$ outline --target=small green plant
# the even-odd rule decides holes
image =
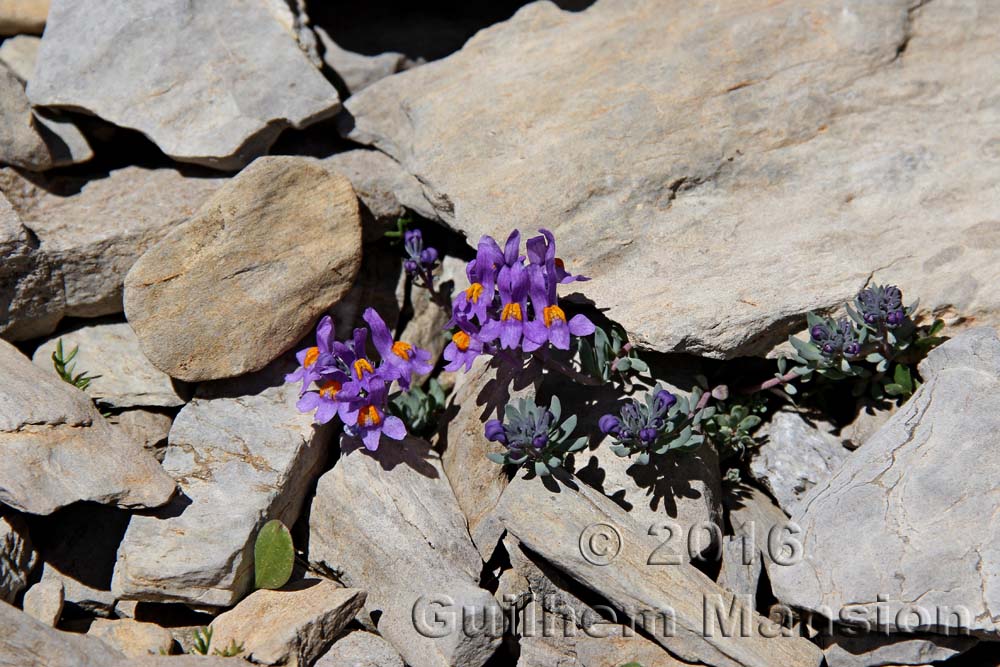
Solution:
[[[75,360],[80,348],[76,346],[67,354],[65,355],[62,338],[57,341],[55,350],[51,357],[54,368],[62,380],[72,385],[81,390],[86,391],[93,380],[102,376],[98,375],[90,375],[86,372],[81,372],[74,375],[76,365]]]
[[[639,356],[627,339],[627,335],[621,325],[614,324],[606,330],[601,327],[595,327],[593,343],[587,338],[577,338],[581,366],[584,373],[607,383],[617,379],[625,385],[633,374],[648,373],[649,367]]]
[[[210,654],[215,656],[226,657],[234,657],[244,651],[244,644],[235,642],[235,639],[231,640],[229,645],[222,649],[211,649],[213,630],[209,625],[198,629],[194,631],[194,642],[188,654],[206,656]],[[161,649],[161,655],[165,653]]]
[[[760,424],[767,410],[766,402],[758,393],[747,396],[740,396],[730,401],[716,403],[713,412],[702,421],[702,433],[716,446],[723,461],[732,458],[740,458],[747,450],[755,447],[757,443],[752,434]]]
[[[295,560],[295,552],[292,537],[287,527],[280,520],[270,520],[259,530],[254,549],[255,585],[257,589],[278,589],[285,585],[291,577]]]
[[[194,630],[194,642],[189,652],[190,654],[207,655],[209,654],[212,638],[213,631],[211,627],[204,627]]]
[[[444,390],[436,379],[431,379],[428,383],[426,390],[420,387],[413,386],[409,392],[402,392],[390,399],[389,411],[401,419],[409,428],[410,432],[422,437],[429,437],[433,432],[446,403],[446,394]]]

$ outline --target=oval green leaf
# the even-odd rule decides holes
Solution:
[[[287,527],[280,520],[271,520],[264,525],[259,532],[255,544],[254,551],[255,585],[257,589],[278,589],[285,585],[291,577],[294,565],[295,553],[291,535]]]

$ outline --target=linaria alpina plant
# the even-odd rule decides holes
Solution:
[[[403,391],[409,390],[412,373],[423,374],[431,370],[430,353],[402,341],[395,341],[384,321],[373,308],[368,308],[363,316],[370,329],[379,358],[377,362],[367,353],[368,328],[355,328],[351,342],[335,341],[333,321],[328,315],[320,320],[316,332],[316,345],[297,352],[300,367],[284,378],[289,382],[301,382],[300,397],[297,406],[301,412],[314,412],[316,423],[326,423],[338,416],[348,434],[360,437],[367,449],[376,451],[383,435],[398,441],[406,436],[406,429],[399,417],[386,413],[390,387],[395,381]]]
[[[546,477],[553,470],[562,466],[566,456],[584,448],[589,440],[586,436],[569,439],[577,424],[577,415],[571,415],[560,424],[561,404],[558,397],[553,397],[548,408],[540,407],[531,401],[520,398],[516,404],[506,405],[504,420],[491,419],[485,423],[485,435],[488,440],[498,442],[506,446],[507,450],[504,454],[488,453],[487,457],[498,464],[519,466],[528,463],[537,475]]]

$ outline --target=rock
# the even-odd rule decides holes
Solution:
[[[824,637],[821,644],[825,654],[828,667],[870,667],[878,665],[921,665],[947,660],[972,648],[977,642],[976,638],[962,636],[908,635],[901,636],[869,634],[855,636],[839,635],[832,637]]]
[[[152,365],[141,351],[138,339],[127,323],[110,323],[82,327],[42,343],[36,350],[32,358],[34,363],[55,376],[52,359],[58,340],[62,341],[64,354],[68,354],[75,348],[79,349],[75,358],[76,372],[84,371],[96,377],[87,389],[87,394],[113,408],[132,408],[141,406],[174,407],[185,404],[169,376]]]
[[[0,61],[25,85],[34,72],[38,49],[40,44],[40,38],[28,35],[21,35],[4,40],[0,46]]]
[[[361,254],[364,260],[353,284],[345,295],[329,311],[337,332],[341,332],[345,335],[357,327],[366,325],[363,319],[363,311],[369,307],[374,308],[392,329],[396,326],[400,312],[400,305],[396,299],[394,288],[398,283],[402,269],[402,259],[399,250],[382,243],[365,243]],[[312,332],[308,333],[311,341]]]
[[[178,601],[200,606],[231,606],[251,588],[253,581],[253,545],[258,530],[267,520],[278,519],[291,527],[298,516],[305,494],[323,466],[330,443],[330,429],[313,427],[311,416],[297,412],[298,387],[283,383],[283,374],[292,368],[284,361],[254,376],[200,387],[196,397],[179,412],[171,429],[163,466],[178,482],[181,492],[173,503],[152,514],[133,517],[119,551],[111,588],[118,598],[148,601]]]
[[[213,643],[220,647],[243,644],[244,650],[241,656],[255,663],[271,665],[310,666],[333,644],[335,638],[360,610],[365,600],[365,591],[342,588],[327,580],[305,580],[278,590],[258,590],[239,603],[235,608],[220,615],[212,623]]]
[[[722,358],[763,353],[801,322],[804,311],[839,306],[868,281],[897,283],[931,312],[959,312],[983,323],[1000,324],[1000,293],[993,289],[1000,232],[1000,200],[980,196],[1000,175],[1000,154],[994,110],[998,61],[982,66],[998,48],[992,0],[915,4],[907,0],[873,3],[815,0],[791,5],[748,0],[719,11],[718,3],[701,0],[673,13],[654,0],[603,0],[580,12],[559,11],[553,3],[532,3],[504,22],[483,30],[450,57],[379,81],[347,100],[342,129],[348,138],[383,149],[419,179],[439,218],[476,240],[484,232],[504,239],[510,230],[552,227],[567,266],[594,279],[580,290],[626,327],[637,344]],[[632,45],[624,61],[620,45]]]
[[[408,664],[432,666],[456,665],[479,667],[489,659],[499,644],[499,635],[483,631],[486,617],[500,610],[490,594],[478,586],[482,562],[469,537],[464,518],[446,479],[438,455],[424,442],[410,437],[370,453],[349,437],[342,442],[343,453],[336,466],[319,480],[310,515],[310,561],[320,569],[339,571],[344,584],[369,591],[364,613]],[[464,631],[456,614],[466,617],[475,627]],[[433,619],[450,618],[444,628]]]
[[[622,626],[607,623],[593,625],[588,632],[580,632],[571,637],[558,634],[547,636],[541,632],[520,638],[520,655],[516,667],[622,667],[627,664],[637,663],[643,667],[686,667],[690,664],[675,659],[660,646],[636,634],[627,634]]]
[[[124,666],[119,662],[124,656],[113,648],[93,638],[88,638],[78,634],[59,631],[8,604],[0,602],[0,664],[22,667],[99,667]]]
[[[62,614],[64,602],[64,590],[61,582],[54,580],[43,580],[30,588],[24,595],[22,607],[25,613],[42,622],[52,627],[56,626]]]
[[[0,0],[0,36],[13,35],[24,33],[41,34],[46,24],[46,18],[49,10],[50,0]]]
[[[25,92],[23,82],[5,65],[0,62],[0,139],[1,143],[0,162],[24,168],[33,171],[43,171],[54,167],[85,162],[94,156],[87,141],[73,123],[57,115],[33,112]]]
[[[43,252],[60,267],[65,286],[66,316],[93,317],[122,312],[123,284],[126,274],[140,256],[191,215],[224,183],[223,179],[206,177],[203,172],[127,167],[112,172],[105,178],[85,183],[77,195],[59,196],[45,193],[23,203],[19,211],[24,222],[41,239]],[[94,226],[93,219],[101,219],[102,225]]]
[[[341,78],[349,93],[354,94],[380,80],[404,69],[407,64],[407,59],[402,53],[388,52],[374,56],[364,55],[344,49],[337,44],[322,27],[316,26],[315,32],[323,49],[322,60]]]
[[[792,636],[782,637],[781,628],[756,615],[743,599],[734,597],[688,563],[680,562],[664,567],[652,567],[665,562],[657,553],[664,543],[612,501],[569,475],[563,475],[557,494],[536,480],[517,476],[505,490],[497,510],[504,525],[524,547],[567,576],[606,600],[616,612],[641,624],[647,634],[675,656],[687,662],[702,662],[720,667],[819,665],[823,655],[807,640]]]
[[[755,548],[747,549],[747,543],[742,536],[724,536],[721,543],[721,567],[716,582],[720,586],[733,593],[740,596],[748,596],[755,601],[759,583],[761,570],[761,560]]]
[[[0,501],[18,510],[34,514],[48,514],[65,505],[82,500],[88,500],[125,507],[156,507],[168,502],[176,487],[153,457],[108,424],[84,393],[39,369],[10,344],[0,341],[0,370],[7,379],[0,388]]]
[[[61,285],[58,281],[58,272],[39,250],[38,239],[21,222],[17,214],[4,196],[0,193],[0,255],[5,259],[0,266],[0,336],[9,340],[21,340],[46,334],[53,330],[64,312],[64,301]]]
[[[983,462],[1000,453],[995,435],[1000,425],[1000,382],[1000,340],[993,329],[979,328],[960,334],[929,354],[918,368],[925,383],[829,480],[813,489],[798,503],[791,519],[800,527],[801,558],[787,567],[774,568],[770,574],[776,597],[785,604],[817,612],[845,624],[876,623],[880,630],[968,630],[978,635],[996,637],[999,627],[994,620],[1000,600],[993,582],[1000,573],[999,524],[994,516],[995,480]]]
[[[777,413],[758,432],[758,436],[766,436],[766,441],[753,453],[749,467],[752,476],[767,488],[786,512],[792,512],[796,504],[810,489],[827,480],[847,459],[849,452],[837,438],[810,425],[800,414],[782,411]]]
[[[308,159],[265,156],[239,174],[201,207],[192,219],[178,227],[139,258],[125,278],[125,311],[147,357],[159,368],[175,378],[192,381],[232,377],[259,370],[301,340],[322,313],[346,294],[360,267],[361,232],[356,198],[348,179],[331,174]]]
[[[299,47],[295,31],[283,24],[278,3],[268,1],[208,0],[166,5],[155,0],[139,0],[113,10],[96,1],[54,0],[40,51],[37,75],[29,82],[28,95],[34,105],[85,111],[117,125],[141,131],[172,159],[228,170],[238,169],[265,152],[286,127],[303,128],[340,110],[338,94]]]
[[[387,228],[394,228],[397,220],[405,216],[408,208],[423,215],[433,214],[418,181],[394,160],[380,151],[357,149],[331,155],[319,161],[324,167],[349,179],[360,201],[363,224],[364,242],[371,242],[380,239]]]
[[[144,623],[129,619],[112,620],[102,619],[95,619],[88,630],[87,635],[97,638],[118,650],[128,657],[138,658],[150,655],[165,654],[170,652],[175,642],[169,631],[152,623]]]
[[[404,663],[396,650],[387,642],[377,635],[369,632],[358,630],[353,630],[338,638],[328,652],[318,659],[313,667],[404,667]]]
[[[799,529],[773,501],[757,488],[741,483],[732,488],[725,499],[729,523],[738,542],[738,563],[750,562],[752,570],[755,562],[758,570],[761,566],[770,577],[775,568],[780,569],[800,557],[801,553],[795,550]],[[731,545],[732,550],[736,551],[736,545]],[[728,568],[724,562],[723,572]]]
[[[519,383],[512,387],[509,373],[491,368],[486,359],[481,357],[474,365],[471,371],[458,376],[450,410],[456,414],[444,424],[441,440],[444,444],[442,463],[459,505],[466,519],[472,539],[485,561],[490,559],[504,531],[503,527],[495,513],[496,505],[508,483],[508,477],[503,468],[485,457],[488,452],[504,453],[505,449],[501,444],[487,440],[484,433],[484,422],[499,415],[509,400],[537,392],[537,376],[522,376]]]
[[[37,562],[37,556],[30,539],[26,523],[21,517],[5,510],[0,517],[0,602],[13,603],[17,596],[27,585],[29,577]]]
[[[30,525],[36,540],[36,547],[44,563],[41,580],[63,588],[65,603],[88,614],[107,617],[113,614],[115,597],[111,592],[111,582],[117,551],[132,515],[117,508],[87,503],[78,503],[45,517],[32,517]]]
[[[167,444],[169,431],[172,425],[173,419],[169,414],[140,409],[134,409],[121,412],[111,418],[111,423],[122,429],[132,440],[142,444],[144,448],[156,457],[158,461],[162,462]]]

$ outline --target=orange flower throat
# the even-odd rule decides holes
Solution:
[[[354,371],[356,376],[359,380],[363,378],[363,372],[374,373],[374,369],[369,361],[364,358],[358,358],[353,365]]]
[[[392,353],[406,361],[410,359],[413,353],[413,346],[403,341],[395,341],[392,346]]]
[[[467,299],[474,303],[478,303],[478,301],[482,296],[484,289],[483,285],[477,282],[470,285],[465,291]]]
[[[546,327],[550,328],[553,322],[557,320],[561,321],[565,324],[566,318],[564,311],[557,305],[551,305],[543,308],[543,320]]]
[[[303,363],[304,368],[309,368],[315,364],[317,360],[319,355],[319,351],[318,347],[312,347],[307,350],[304,358]]]
[[[378,411],[374,405],[369,405],[362,407],[358,414],[357,425],[362,427],[373,426],[378,426],[381,422],[381,418],[378,413]]]
[[[458,349],[462,352],[464,352],[468,350],[470,343],[470,335],[463,331],[458,331],[453,335],[452,339]]]
[[[342,386],[338,381],[329,380],[324,382],[320,385],[319,392],[320,396],[326,398],[333,399],[337,393],[341,390]]]
[[[506,321],[512,318],[519,321],[523,320],[522,312],[520,304],[516,303],[509,303],[504,306],[501,315],[501,320]]]

